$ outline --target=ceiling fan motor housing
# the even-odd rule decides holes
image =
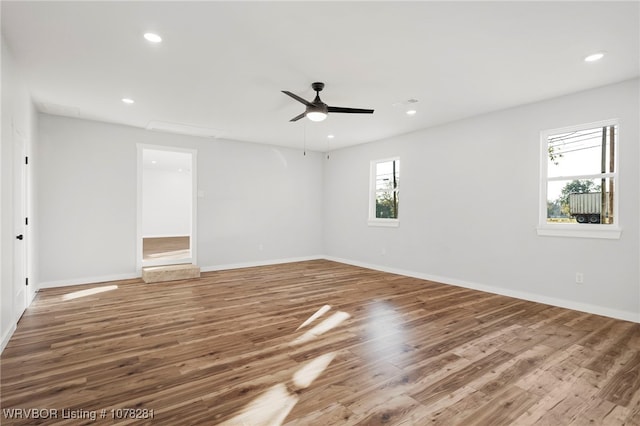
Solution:
[[[317,96],[316,99],[313,101],[311,105],[306,106],[306,111],[307,113],[314,112],[320,112],[326,114],[328,113],[328,108],[327,104],[323,103]]]
[[[306,107],[306,113],[313,112],[320,112],[326,114],[328,113],[328,105],[322,102],[319,96],[319,92],[323,90],[325,84],[321,82],[315,82],[311,84],[313,91],[316,91],[316,96],[314,100],[311,104]]]

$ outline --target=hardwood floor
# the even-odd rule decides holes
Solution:
[[[174,237],[147,237],[143,238],[143,259],[146,260],[169,259],[184,259],[190,257],[190,236],[176,236]]]
[[[136,280],[44,290],[25,313],[1,358],[2,424],[100,424],[349,425],[353,424],[426,425],[640,425],[640,324],[627,322],[426,281],[320,260],[298,263],[206,273],[199,280],[149,284]],[[35,419],[26,409],[49,409],[49,419]],[[8,419],[17,413],[30,419]]]

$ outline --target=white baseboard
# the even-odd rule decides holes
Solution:
[[[103,276],[78,278],[65,280],[47,281],[39,283],[38,289],[72,286],[76,285],[98,283],[123,280],[140,278],[141,274],[131,273],[126,274],[108,275]],[[245,262],[201,267],[201,272],[205,272],[234,269],[261,266],[265,266],[286,263],[298,262],[312,260],[325,259],[324,255],[309,256],[289,258],[264,260],[264,261]]]
[[[448,277],[432,275],[414,271],[400,269],[326,255],[308,256],[226,264],[201,267],[201,272],[207,272],[272,265],[313,260],[323,259],[385,272],[391,273],[482,291],[505,296],[594,314],[633,322],[640,323],[640,313],[613,309],[606,307],[578,302],[526,292],[507,289]],[[66,280],[42,282],[37,288],[48,288],[97,283],[139,278],[139,274],[132,273],[128,274],[110,275],[95,277],[89,277]],[[3,341],[3,345],[7,343]]]
[[[0,354],[3,352],[8,343],[16,329],[16,324],[14,323],[4,334],[2,337],[2,341],[0,343]]]
[[[77,285],[98,283],[131,279],[140,278],[140,275],[135,273],[129,273],[127,274],[120,274],[91,277],[76,278],[67,280],[47,281],[39,283],[38,288],[41,289],[46,288],[63,287]]]
[[[640,317],[639,313],[608,308],[596,305],[588,304],[557,298],[519,291],[446,277],[399,269],[330,256],[324,256],[325,259],[333,261],[385,272],[397,274],[440,283],[481,291],[554,306],[633,322],[640,323]]]
[[[307,261],[311,260],[326,259],[326,256],[322,255],[312,255],[314,256],[309,256],[289,258],[275,259],[261,261],[245,262],[229,264],[225,264],[212,266],[201,266],[201,272],[208,272],[235,269],[254,267],[261,266],[265,266],[288,263]]]

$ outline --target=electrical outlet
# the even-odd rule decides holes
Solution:
[[[575,282],[578,284],[583,284],[584,282],[584,274],[580,272],[577,272],[575,278]]]

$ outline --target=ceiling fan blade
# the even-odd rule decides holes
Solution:
[[[304,117],[305,117],[306,113],[307,112],[304,112],[295,117],[288,121],[293,122],[294,122],[299,120]]]
[[[308,101],[293,93],[288,91],[283,91],[281,92],[302,103],[307,106],[311,106],[312,104]]]
[[[356,113],[371,114],[375,111],[372,109],[366,109],[352,108],[342,107],[328,106],[328,112],[333,113]]]

